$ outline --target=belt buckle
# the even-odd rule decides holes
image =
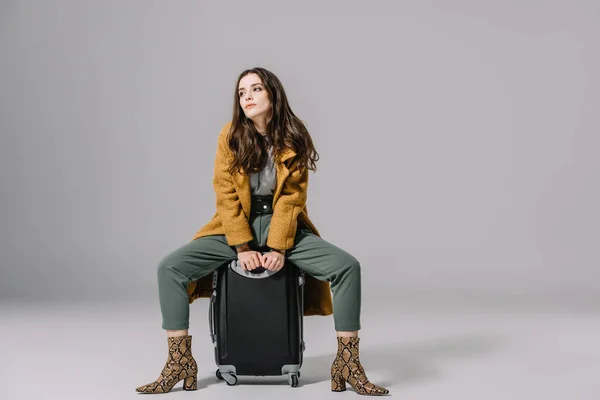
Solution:
[[[260,214],[266,213],[266,211],[264,211],[269,209],[269,205],[268,202],[261,198],[256,198],[255,200],[256,206],[257,204],[256,208],[255,213]]]

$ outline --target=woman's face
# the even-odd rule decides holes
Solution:
[[[249,73],[240,80],[238,88],[238,93],[239,103],[245,115],[254,122],[264,124],[269,116],[271,106],[268,94],[259,76],[253,73]]]

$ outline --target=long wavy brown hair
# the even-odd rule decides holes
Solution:
[[[294,159],[301,173],[307,168],[316,172],[316,162],[319,158],[310,135],[303,121],[298,118],[291,109],[282,84],[275,74],[261,67],[256,67],[244,71],[240,74],[235,85],[233,107],[233,114],[228,144],[234,156],[229,168],[229,172],[249,173],[258,172],[266,165],[268,155],[266,151],[268,145],[272,144],[275,161],[278,162],[278,157],[284,149],[291,148],[297,153]],[[240,80],[249,73],[254,73],[259,76],[267,92],[271,105],[271,118],[267,121],[266,132],[264,136],[257,131],[251,119],[247,119],[239,103],[238,89]]]

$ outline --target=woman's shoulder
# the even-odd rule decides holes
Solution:
[[[222,127],[220,131],[219,135],[217,139],[219,145],[223,145],[227,140],[229,136],[228,136],[232,122],[228,120]]]
[[[220,135],[227,135],[231,127],[232,123],[232,121],[227,121],[222,127],[220,133]]]

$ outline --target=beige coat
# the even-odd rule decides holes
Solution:
[[[225,235],[228,245],[233,246],[254,240],[249,221],[251,202],[250,176],[237,173],[232,175],[226,170],[234,156],[227,143],[231,121],[224,125],[219,135],[214,166],[213,186],[216,194],[216,212],[209,222],[196,232],[192,240],[209,235]],[[299,221],[316,235],[321,236],[309,218],[306,205],[308,181],[308,168],[300,174],[294,157],[296,154],[292,149],[288,149],[277,157],[276,164],[277,178],[273,202],[273,212],[266,244],[271,248],[284,250],[293,247]],[[304,315],[332,315],[332,306],[330,286],[328,282],[318,280],[307,274],[304,292]],[[189,303],[200,297],[210,297],[212,293],[212,276],[208,275],[188,284]]]

